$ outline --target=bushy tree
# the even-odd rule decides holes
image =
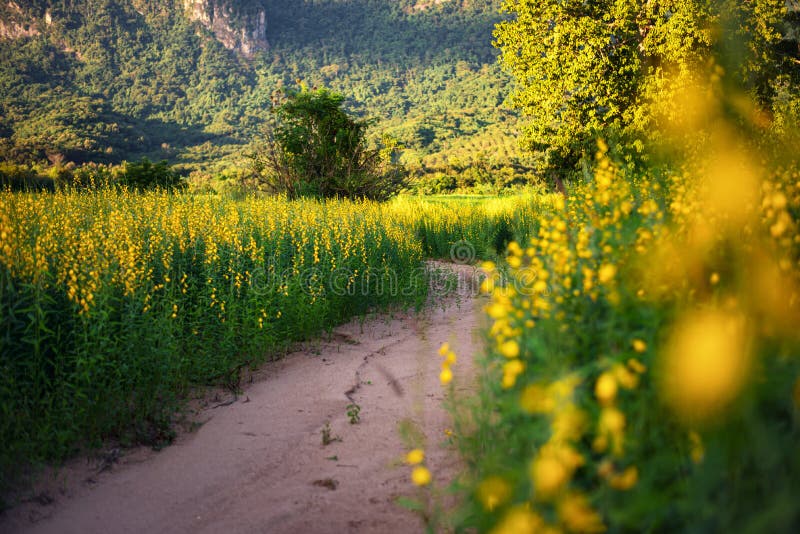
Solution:
[[[284,193],[291,197],[305,196],[385,199],[396,187],[396,172],[392,172],[391,156],[392,148],[370,148],[366,137],[369,121],[352,118],[342,108],[344,97],[327,89],[288,92],[285,102],[275,108],[274,122],[268,128],[266,145],[253,155],[256,180],[269,191]]]
[[[502,8],[513,16],[497,25],[494,34],[504,68],[519,82],[511,100],[528,119],[523,128],[523,141],[527,148],[539,154],[543,169],[573,172],[583,156],[591,156],[594,138],[599,136],[617,138],[630,141],[644,137],[654,129],[650,104],[654,101],[668,102],[676,92],[675,80],[685,80],[701,71],[720,47],[730,49],[721,57],[734,58],[732,65],[724,65],[726,73],[752,92],[767,107],[776,91],[772,84],[778,79],[785,84],[788,77],[775,78],[797,66],[780,54],[781,33],[780,26],[786,13],[783,0],[756,0],[749,2],[702,0],[663,0],[659,1],[603,0],[588,2],[580,0],[505,0]]]
[[[182,181],[179,173],[172,169],[166,160],[161,161],[157,163],[153,163],[146,158],[142,158],[139,162],[124,162],[123,169],[118,179],[118,183],[129,187],[136,190],[144,190],[160,188],[169,190],[182,187]]]

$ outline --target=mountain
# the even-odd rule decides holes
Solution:
[[[116,162],[140,158],[167,159],[184,169],[219,173],[238,166],[250,143],[262,132],[272,104],[284,88],[296,88],[298,80],[309,86],[326,86],[345,95],[350,112],[376,120],[375,133],[389,132],[407,148],[402,160],[411,167],[438,170],[479,162],[485,166],[511,165],[519,159],[513,135],[517,117],[502,106],[511,82],[497,67],[491,32],[499,17],[499,0],[27,0],[0,0],[0,159],[21,162]]]

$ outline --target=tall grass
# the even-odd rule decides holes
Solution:
[[[526,241],[535,227],[536,215],[558,202],[558,195],[533,192],[528,194],[505,197],[477,198],[468,196],[456,197],[400,197],[388,204],[389,213],[402,226],[409,229],[420,243],[427,256],[465,262],[480,259],[492,259],[505,254],[507,244],[514,239]]]

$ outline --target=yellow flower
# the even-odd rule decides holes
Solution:
[[[581,380],[577,375],[571,374],[565,376],[551,384],[550,387],[551,393],[556,400],[560,403],[571,398],[576,387],[580,384]]]
[[[445,366],[442,370],[439,376],[442,385],[446,385],[450,383],[453,378],[453,374],[449,366]]]
[[[531,466],[530,473],[533,480],[537,498],[544,500],[548,500],[558,493],[567,482],[570,475],[568,469],[556,458],[552,456],[543,456],[534,460]]]
[[[632,342],[632,347],[636,353],[643,353],[647,350],[647,346],[645,342],[643,340],[639,339],[634,339]]]
[[[609,477],[609,484],[612,488],[623,491],[630,489],[638,483],[638,469],[634,466],[630,466],[620,474],[614,474]]]
[[[624,428],[626,423],[624,414],[619,410],[615,408],[604,408],[601,413],[600,418],[599,425],[601,433],[611,433],[613,434],[621,432]]]
[[[601,404],[610,404],[615,400],[617,393],[617,382],[614,377],[610,372],[603,372],[597,380],[595,387],[595,395]]]
[[[616,274],[617,270],[615,266],[611,264],[605,264],[600,267],[597,274],[600,283],[605,284],[613,280]]]
[[[413,449],[406,454],[405,460],[407,464],[411,465],[415,465],[419,464],[423,462],[425,457],[424,451],[420,449]]]
[[[503,365],[503,374],[502,385],[505,390],[513,387],[519,374],[523,373],[525,366],[519,359],[514,359],[507,362]]]
[[[628,367],[637,373],[642,374],[647,370],[646,366],[637,359],[632,358],[627,361]]]
[[[486,308],[487,313],[491,318],[496,319],[501,319],[508,315],[508,308],[506,305],[499,303],[493,303]]]
[[[499,346],[499,350],[502,355],[510,359],[518,357],[520,353],[520,349],[516,340],[510,340],[503,343]]]
[[[503,365],[503,371],[505,374],[520,375],[524,370],[524,364],[518,359],[514,359],[507,362]]]
[[[555,442],[574,441],[579,440],[585,431],[587,419],[586,414],[571,403],[557,411],[551,423],[552,433],[551,439]]]
[[[492,292],[495,286],[494,281],[490,278],[485,278],[481,283],[480,289],[483,293],[487,294]]]
[[[637,387],[639,378],[637,374],[633,373],[624,366],[620,364],[615,364],[611,370],[618,384],[626,389],[633,389]]]
[[[608,448],[608,437],[605,435],[599,435],[593,440],[592,444],[592,448],[595,452],[600,453],[605,452]]]
[[[572,493],[565,496],[558,504],[558,514],[561,521],[568,530],[572,532],[587,533],[600,533],[606,530],[601,518],[590,506],[585,496],[576,493]]]
[[[497,506],[504,504],[508,500],[511,495],[511,487],[503,478],[496,476],[491,476],[482,481],[478,486],[477,492],[478,498],[486,510],[490,511],[494,510]]]
[[[551,413],[555,408],[556,403],[554,398],[549,393],[547,388],[538,384],[531,384],[524,389],[520,399],[520,404],[524,410],[530,413]]]
[[[694,463],[699,463],[703,460],[705,453],[704,445],[703,444],[702,439],[698,433],[694,431],[689,431],[690,455]]]
[[[414,484],[418,486],[423,486],[428,485],[431,481],[432,477],[430,472],[425,466],[417,465],[412,471],[411,475],[411,479]]]
[[[491,532],[491,534],[537,534],[541,532],[544,525],[543,519],[530,510],[529,506],[520,505],[513,508],[508,511],[500,522]]]
[[[452,365],[456,363],[457,363],[457,359],[456,354],[452,351],[448,351],[446,355],[445,354],[445,358],[444,362],[448,365]]]
[[[533,482],[537,499],[545,501],[550,500],[561,491],[577,468],[584,464],[584,458],[569,445],[552,443],[552,442],[542,447],[530,467],[530,477]]]
[[[448,342],[444,342],[440,347],[438,351],[439,355],[440,355],[444,357],[450,350],[450,346]]]
[[[716,310],[707,310],[687,314],[675,327],[671,337],[661,354],[663,368],[662,373],[661,394],[665,401],[679,416],[691,421],[703,421],[712,418],[734,401],[743,387],[749,374],[751,357],[748,348],[748,341],[741,318]]]

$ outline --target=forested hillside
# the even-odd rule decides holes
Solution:
[[[327,86],[347,96],[347,107],[360,116],[376,118],[375,135],[385,130],[407,147],[402,160],[409,167],[429,170],[478,162],[480,167],[507,165],[518,156],[512,135],[516,117],[501,108],[510,82],[497,66],[491,42],[492,27],[500,18],[497,1],[342,0],[30,0],[0,3],[0,159],[17,162],[116,162],[141,158],[166,159],[184,169],[218,173],[238,167],[249,144],[261,133],[272,103],[283,88],[296,88],[299,81],[310,86]]]

